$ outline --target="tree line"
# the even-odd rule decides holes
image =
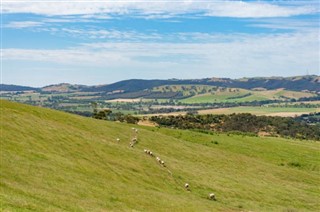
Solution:
[[[204,115],[199,115],[191,114],[175,116],[152,116],[150,120],[162,126],[172,127],[182,129],[194,129],[221,132],[238,132],[259,135],[261,132],[265,135],[286,137],[300,139],[320,140],[320,124],[315,124],[311,125],[289,117],[280,117],[258,116],[247,113],[242,114],[220,115],[214,115],[210,114]]]

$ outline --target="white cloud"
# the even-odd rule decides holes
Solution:
[[[68,35],[68,36],[81,37],[86,37],[92,39],[103,39],[122,40],[132,41],[151,40],[158,40],[163,39],[163,36],[159,34],[155,33],[151,33],[147,34],[143,33],[140,33],[136,31],[125,31],[113,30],[97,29],[93,30],[75,29],[63,28],[58,30],[62,33],[64,33]]]
[[[237,39],[240,40],[247,36],[249,34],[240,33],[236,34],[208,33],[190,32],[186,33],[181,32],[173,33],[166,33],[154,32],[142,33],[135,30],[128,31],[124,31],[112,29],[107,30],[102,28],[97,28],[92,27],[87,29],[76,27],[69,27],[71,28],[64,27],[60,28],[54,27],[45,27],[33,29],[33,31],[38,32],[48,32],[54,35],[64,36],[69,37],[74,37],[81,38],[87,40],[95,40],[113,42],[163,42],[189,42],[187,43],[195,42],[203,42],[207,43],[214,42],[231,42]]]
[[[6,28],[12,28],[19,29],[24,28],[35,27],[39,27],[43,25],[43,23],[42,22],[28,21],[14,21],[16,22],[11,22],[3,26]]]
[[[132,16],[133,15],[141,16],[147,18],[170,18],[174,16],[193,13],[198,13],[201,15],[225,17],[255,18],[268,17],[286,17],[298,15],[319,13],[319,6],[317,2],[312,0],[308,2],[304,1],[300,4],[295,1],[280,2],[274,1],[250,1],[250,2],[226,0],[208,0],[202,1],[190,0],[186,1],[182,0],[170,1],[147,0],[133,1],[135,0],[129,1],[82,1],[69,2],[63,1],[31,1],[26,0],[23,2],[15,2],[3,1],[2,5],[4,13],[31,13],[51,16],[58,15],[87,15],[92,17],[94,14],[96,18],[111,18],[112,14]]]
[[[53,62],[59,64],[70,64],[75,65],[79,64],[91,66],[96,67],[94,66],[99,66],[104,65],[106,61],[110,66],[114,63],[128,63],[130,59],[125,57],[120,54],[111,52],[95,52],[86,50],[74,49],[49,50],[23,49],[3,49],[3,60],[29,61],[49,62]]]
[[[317,18],[313,19],[304,20],[290,19],[278,18],[275,18],[271,19],[262,19],[249,22],[248,26],[255,27],[267,28],[272,29],[283,29],[292,30],[307,31],[317,29],[319,26],[319,21]]]
[[[252,18],[275,17],[286,17],[299,15],[319,12],[319,8],[314,7],[314,5],[302,5],[297,6],[283,5],[278,5],[265,1],[266,2],[259,1],[255,2],[233,1],[228,1],[230,2],[220,3],[209,5],[209,9],[207,11],[207,15],[210,16],[231,17],[246,18]]]
[[[91,69],[100,68],[111,70],[117,69],[127,73],[131,70],[144,70],[151,73],[153,72],[162,71],[163,76],[169,76],[164,73],[175,74],[179,76],[195,76],[193,77],[220,76],[235,77],[265,75],[265,76],[276,75],[282,75],[286,76],[291,75],[305,74],[306,69],[315,74],[319,74],[319,44],[317,31],[311,32],[275,35],[234,35],[234,39],[229,38],[232,42],[217,38],[217,42],[205,43],[94,43],[84,44],[76,48],[56,50],[14,49],[3,49],[3,59],[6,63],[10,61],[17,63],[25,61],[34,61],[47,62],[77,66],[81,65]]]

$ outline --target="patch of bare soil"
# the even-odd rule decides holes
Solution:
[[[140,120],[138,123],[138,125],[145,126],[155,127],[159,125],[158,124],[154,122],[152,122],[148,120]]]

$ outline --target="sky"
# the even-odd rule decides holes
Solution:
[[[315,0],[173,0],[113,0],[105,1],[99,0],[83,1],[67,0],[1,0],[1,83],[40,87],[46,85],[67,82],[67,83],[91,85],[106,84],[127,79],[186,79],[220,77],[235,78],[265,76],[293,76],[311,74],[320,75],[319,59],[320,43],[319,23],[320,7],[319,2]]]

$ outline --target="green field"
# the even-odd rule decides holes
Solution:
[[[319,211],[320,159],[318,142],[290,140],[278,138],[264,138],[219,134],[213,135],[181,130],[135,126],[119,123],[96,120],[47,109],[19,104],[1,100],[1,181],[0,206],[2,211]],[[133,149],[128,146],[133,133],[131,127],[139,127],[138,143]],[[166,167],[160,166],[155,159],[144,153],[142,149],[149,149],[166,162]],[[210,192],[216,193],[217,201],[210,201],[207,197]],[[186,191],[183,186],[187,181],[190,185],[191,191]],[[118,143],[117,138],[122,139]]]
[[[226,88],[228,89],[219,90],[215,92],[211,93],[200,94],[181,100],[182,103],[186,103],[190,104],[197,103],[210,103],[233,102],[250,102],[254,101],[273,100],[284,100],[293,98],[294,99],[298,99],[304,97],[309,97],[314,96],[314,94],[303,92],[289,91],[281,89],[276,90],[254,91],[250,90],[240,89]]]
[[[218,109],[198,110],[199,114],[222,114],[243,113],[249,113],[257,115],[268,115],[287,116],[292,116],[311,113],[316,112],[320,112],[320,108],[314,108],[294,107],[289,107],[291,106],[285,107],[269,107],[263,106],[261,107],[240,107],[222,108]]]

